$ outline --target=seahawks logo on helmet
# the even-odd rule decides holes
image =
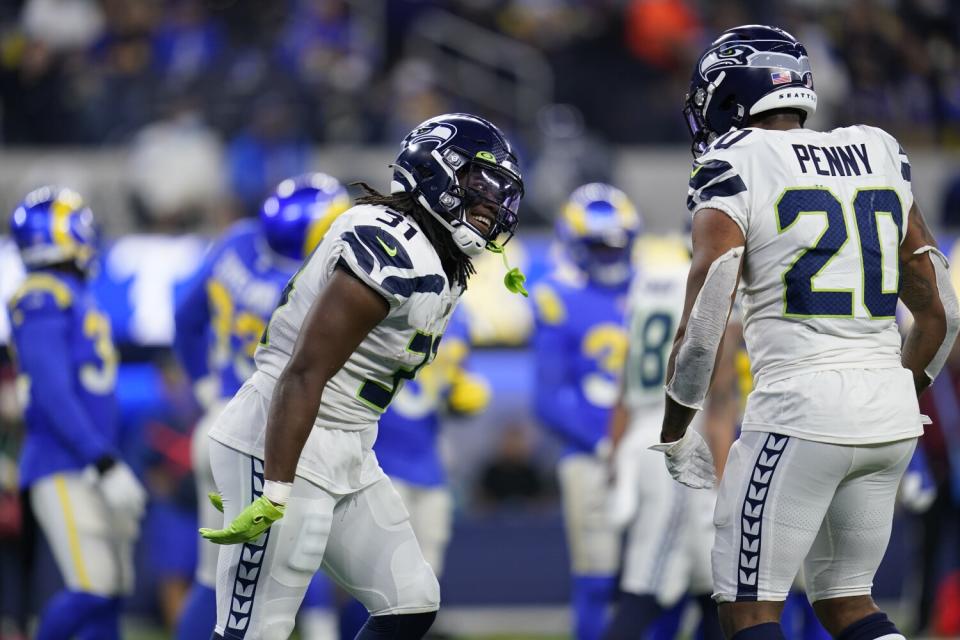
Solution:
[[[699,71],[701,76],[706,79],[709,72],[722,68],[736,66],[748,66],[748,54],[757,52],[750,47],[740,46],[732,46],[725,48],[716,50],[703,58],[700,63]]]
[[[408,137],[406,144],[412,145],[419,144],[426,142],[435,142],[438,146],[456,136],[457,130],[453,124],[446,123],[417,128],[411,132]]]
[[[743,44],[737,44],[710,52],[701,59],[699,66],[699,72],[702,78],[708,80],[708,74],[716,70],[732,67],[771,68],[787,70],[797,74],[801,79],[811,72],[809,60],[806,56],[799,57],[786,53],[771,51],[758,51],[754,47]]]

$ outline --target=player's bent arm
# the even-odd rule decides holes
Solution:
[[[612,408],[605,438],[596,446],[595,451],[606,463],[607,479],[608,484],[614,485],[616,481],[616,462],[619,448],[626,433],[630,418],[630,414],[624,399],[624,388],[621,380],[620,395]],[[625,526],[625,522],[620,522],[617,527]]]
[[[694,217],[692,231],[693,254],[691,266],[688,276],[684,308],[668,364],[666,394],[666,407],[661,433],[661,442],[673,442],[683,437],[690,422],[703,403],[715,372],[727,321],[740,275],[745,238],[739,226],[725,213],[716,209],[702,209]]]
[[[624,383],[625,373],[622,373],[619,394],[617,401],[612,410],[607,435],[610,442],[611,449],[611,453],[615,452],[625,434],[629,420],[630,415],[625,402],[625,385]]]
[[[279,377],[272,396],[266,431],[265,476],[266,481],[292,483],[303,447],[313,427],[326,383],[343,365],[364,339],[388,315],[389,305],[383,297],[343,268],[337,268],[323,290],[313,303],[304,320],[288,364]]]
[[[629,412],[621,399],[613,408],[608,431],[608,437],[610,441],[611,449],[611,453],[616,450],[626,432],[626,428],[629,421]]]
[[[920,210],[915,203],[910,210],[907,230],[900,249],[900,298],[913,315],[914,321],[907,335],[902,350],[902,365],[912,372],[918,396],[930,384],[943,367],[960,329],[960,311],[951,280],[947,259],[936,247],[936,243],[926,225]]]

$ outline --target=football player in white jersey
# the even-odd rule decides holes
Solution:
[[[683,308],[685,285],[690,263],[689,252],[682,242],[663,239],[641,241],[641,264],[631,287],[627,313],[629,345],[624,371],[621,397],[611,422],[614,479],[610,503],[610,515],[614,525],[626,531],[616,612],[604,635],[605,640],[636,639],[689,592],[701,610],[700,636],[708,640],[722,638],[716,607],[710,597],[712,590],[709,555],[714,535],[711,517],[715,497],[712,491],[699,491],[674,482],[656,453],[647,449],[658,441],[664,409],[663,388],[666,381],[667,359]],[[717,455],[714,460],[722,460],[734,437],[738,398],[734,354],[738,345],[737,336],[731,337],[718,364],[718,374],[701,425],[697,425]],[[738,327],[731,322],[730,333],[738,333]]]
[[[698,59],[685,111],[697,154],[687,201],[693,217],[693,257],[683,315],[671,355],[660,446],[673,477],[690,486],[711,486],[714,474],[709,449],[688,424],[706,396],[734,293],[742,280],[744,333],[755,385],[747,401],[740,439],[732,447],[719,489],[715,515],[716,537],[712,555],[714,592],[726,636],[741,640],[784,638],[778,619],[789,588],[802,564],[809,598],[825,629],[840,640],[903,639],[903,635],[871,599],[872,580],[888,543],[897,487],[924,427],[916,398],[940,371],[960,328],[960,314],[945,260],[926,226],[911,189],[909,161],[897,141],[881,129],[860,125],[820,133],[802,128],[817,103],[805,48],[781,29],[750,25],[725,31]],[[913,314],[915,321],[902,346],[894,317],[899,297]]]
[[[210,458],[228,524],[222,531],[200,530],[204,537],[225,545],[220,552],[217,581],[218,617],[215,638],[270,640],[288,638],[305,589],[320,567],[366,606],[371,615],[357,639],[420,638],[429,629],[439,606],[439,585],[421,552],[402,501],[379,466],[372,448],[379,418],[402,383],[433,358],[449,318],[473,270],[471,259],[487,249],[499,252],[516,227],[522,183],[513,149],[502,133],[488,121],[467,114],[449,114],[425,121],[405,138],[394,168],[390,196],[372,191],[335,221],[317,248],[288,284],[255,354],[257,370],[229,403],[211,430]]]

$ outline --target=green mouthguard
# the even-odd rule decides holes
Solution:
[[[487,249],[493,253],[500,254],[507,272],[504,277],[504,285],[510,292],[528,297],[528,293],[524,286],[526,276],[516,267],[511,268],[510,266],[503,246],[491,242],[487,244]]]

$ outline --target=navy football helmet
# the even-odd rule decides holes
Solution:
[[[348,192],[337,179],[323,173],[312,173],[286,179],[279,184],[272,195],[263,202],[259,216],[264,234],[271,249],[278,254],[299,262],[312,252],[335,219],[351,206]]]
[[[391,193],[408,192],[449,231],[459,249],[469,256],[479,255],[487,246],[496,249],[503,246],[514,233],[518,222],[517,211],[524,190],[516,156],[508,140],[496,126],[482,118],[467,114],[455,113],[434,117],[422,123],[406,136],[395,164],[391,188]],[[471,222],[467,215],[470,210],[487,222],[481,229]]]
[[[692,150],[695,156],[702,154],[715,138],[730,130],[745,127],[751,116],[770,110],[790,108],[802,111],[804,119],[815,112],[817,104],[810,64],[805,48],[789,33],[779,28],[760,25],[743,25],[726,31],[710,45],[700,57],[694,70],[689,92],[685,99],[684,116],[693,139]]]
[[[10,231],[19,249],[22,260],[29,270],[63,263],[74,263],[82,272],[87,270],[95,254],[98,238],[93,215],[78,193],[70,189],[51,186],[44,186],[30,192],[15,209],[10,221]]]

